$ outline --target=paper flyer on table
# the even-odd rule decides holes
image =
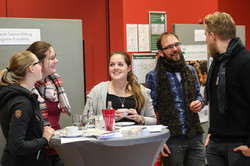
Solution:
[[[80,136],[82,137],[67,138],[62,137],[61,140],[61,144],[69,143],[73,142],[86,141],[92,140],[96,140],[96,138],[92,137],[84,137]]]

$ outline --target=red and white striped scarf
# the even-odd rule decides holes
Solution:
[[[59,102],[58,108],[64,113],[68,114],[70,117],[71,112],[70,110],[71,108],[66,94],[64,90],[61,78],[57,73],[54,73],[45,78],[46,82],[44,83],[41,81],[37,81],[35,84],[36,89],[35,87],[33,90],[34,93],[38,94],[38,99],[41,112],[44,118],[44,122],[45,126],[50,126],[50,123],[48,119],[48,113],[47,106],[45,102],[45,99],[50,101],[53,102]]]

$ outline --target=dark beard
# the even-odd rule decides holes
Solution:
[[[183,56],[183,54],[181,52],[177,51],[174,53],[178,52],[176,53],[179,54],[180,58],[178,61],[173,60],[170,58],[162,51],[162,52],[164,56],[164,59],[165,57],[168,61],[173,62],[177,62],[181,61],[181,60]],[[170,54],[171,58],[173,55],[174,54]],[[176,55],[176,54],[175,53],[175,55]]]
[[[186,63],[183,55],[181,52],[180,56],[180,60],[176,61],[173,60],[168,58],[158,57],[161,59],[162,63],[166,68],[165,67],[166,71],[173,72],[179,72],[183,70],[183,69],[186,65]]]
[[[218,52],[214,46],[211,48],[209,47],[208,51],[210,51],[208,53],[209,57],[213,57],[212,58],[216,56],[218,53]]]

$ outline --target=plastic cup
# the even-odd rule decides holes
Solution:
[[[106,130],[108,131],[112,131],[114,128],[114,124],[115,118],[114,120],[115,114],[115,110],[113,109],[109,110],[109,109],[105,110],[102,110],[103,114],[103,118],[105,123]]]

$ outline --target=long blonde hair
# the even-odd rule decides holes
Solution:
[[[31,52],[29,51],[20,51],[14,54],[13,54],[10,60],[8,67],[6,67],[6,69],[1,70],[0,73],[0,85],[18,84],[19,80],[24,79],[26,75],[26,71],[29,66],[33,65],[34,59]],[[11,76],[12,79],[8,78],[8,72],[10,72]]]
[[[142,109],[145,103],[145,99],[143,95],[142,94],[141,90],[140,85],[137,80],[138,80],[136,76],[133,72],[134,71],[130,70],[127,75],[127,80],[128,84],[126,86],[125,91],[133,94],[133,98],[135,99],[136,103],[136,109],[138,112],[139,113]],[[111,57],[116,54],[122,55],[123,56],[125,61],[128,67],[129,66],[131,65],[131,61],[130,57],[127,53],[120,51],[116,51],[118,52],[114,52],[110,55],[109,60],[110,62]]]

